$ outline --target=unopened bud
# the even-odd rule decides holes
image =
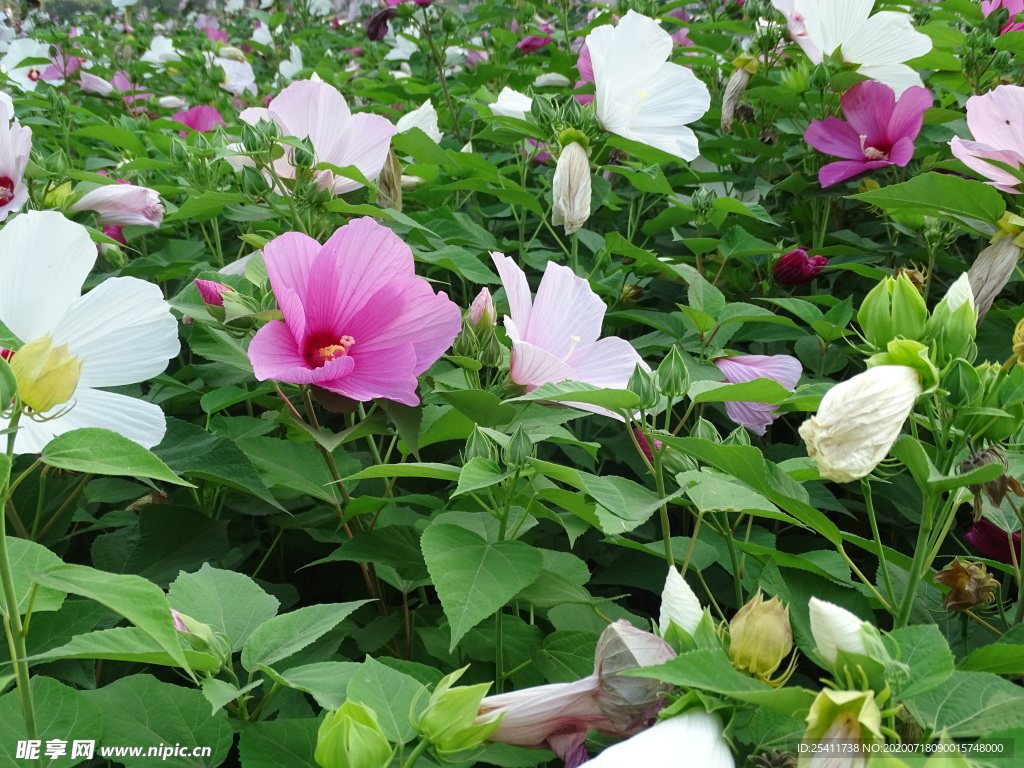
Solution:
[[[627,389],[637,395],[639,399],[639,407],[646,410],[653,408],[658,404],[659,398],[653,375],[638,364],[636,365],[627,385]]]
[[[524,429],[520,425],[512,435],[506,448],[504,458],[506,466],[510,469],[515,469],[525,466],[534,453],[534,447],[532,442]]]
[[[301,146],[294,147],[294,162],[297,167],[303,167],[307,168],[311,166],[316,162],[315,157],[315,152],[311,141],[308,137],[300,140]]]
[[[775,597],[765,602],[760,591],[735,614],[729,626],[730,645],[729,654],[735,667],[776,687],[784,685],[790,674],[786,673],[776,680],[769,680],[792,650],[793,638],[788,609]]]
[[[469,308],[469,314],[470,320],[474,328],[478,333],[489,328],[493,328],[496,323],[496,311],[494,306],[493,299],[487,287],[481,289]]]
[[[457,687],[452,686],[468,668],[464,668],[448,675],[439,682],[431,695],[427,706],[415,727],[434,747],[439,754],[448,755],[474,748],[479,745],[497,730],[499,723],[497,717],[474,724],[482,701],[491,683]]]
[[[394,750],[378,724],[374,713],[366,707],[350,699],[336,710],[327,714],[318,731],[316,748],[314,756],[317,763],[324,768],[387,768],[391,763]]]
[[[685,396],[690,386],[690,375],[682,355],[677,346],[673,346],[658,368],[657,375],[657,387],[662,395],[671,398],[679,398]]]
[[[552,214],[552,224],[562,225],[567,235],[578,231],[586,222],[590,216],[591,198],[591,172],[589,158],[585,149],[578,142],[573,142],[564,147],[559,155],[553,179],[552,194],[553,203]]]

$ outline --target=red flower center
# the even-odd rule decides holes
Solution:
[[[9,177],[5,176],[0,176],[0,206],[7,205],[14,197],[14,189],[15,185],[13,180]]]
[[[327,333],[318,333],[310,336],[307,340],[304,354],[307,364],[312,368],[321,368],[328,362],[348,355],[348,351],[356,342],[351,336],[343,335],[339,339]]]
[[[865,146],[867,135],[861,135],[860,140],[861,148],[866,159],[870,161],[887,160],[889,155],[888,150],[881,149],[871,146]]]
[[[34,68],[28,70],[27,76],[31,81],[36,82],[41,78],[42,71]]]

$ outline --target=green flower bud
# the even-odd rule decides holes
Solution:
[[[256,168],[249,166],[243,166],[242,171],[241,187],[244,193],[251,199],[256,200],[261,198],[269,191],[270,186],[262,174]]]
[[[486,340],[482,346],[479,354],[478,359],[484,366],[491,367],[496,367],[500,365],[503,359],[502,352],[502,347],[497,338],[492,327],[487,334]]]
[[[524,466],[533,455],[534,451],[534,447],[532,442],[524,429],[520,425],[510,438],[508,446],[505,450],[504,455],[504,460],[506,465],[510,470]]]
[[[494,447],[492,442],[478,427],[474,427],[473,431],[467,440],[464,454],[467,462],[475,458],[494,459]]]
[[[317,763],[324,768],[386,768],[391,762],[394,751],[381,729],[372,710],[349,699],[338,709],[327,714],[318,731],[317,745],[314,756]]]
[[[924,335],[928,313],[924,298],[905,272],[896,277],[885,278],[869,292],[863,301],[857,315],[857,320],[868,343],[876,349],[885,349],[889,342],[898,337],[919,341]]]
[[[439,754],[448,755],[474,748],[479,745],[497,730],[500,722],[498,718],[474,725],[482,701],[490,687],[490,683],[459,687],[451,687],[469,667],[465,667],[446,676],[436,687],[419,721],[414,724],[416,728],[434,747]]]
[[[668,355],[664,358],[657,371],[657,386],[662,395],[671,398],[683,397],[690,388],[690,375],[681,352],[677,346],[673,346]]]
[[[977,314],[973,291],[966,272],[949,289],[946,295],[933,311],[926,324],[926,340],[932,345],[932,358],[941,369],[953,359],[962,358],[972,361],[977,353],[974,341],[976,336]]]
[[[308,137],[301,140],[301,146],[294,148],[294,162],[297,167],[310,167],[316,162],[314,149],[312,143]]]
[[[955,405],[967,407],[977,405],[982,395],[982,385],[981,378],[977,369],[964,360],[956,360],[943,378],[941,384],[942,388],[948,392],[950,401]]]
[[[919,342],[905,339],[896,339],[887,344],[886,351],[872,356],[867,361],[869,368],[881,365],[897,365],[910,367],[919,374],[923,393],[933,392],[939,382],[939,371],[929,357],[930,348]]]
[[[637,395],[639,399],[639,407],[643,409],[651,409],[657,405],[659,398],[653,375],[638,364],[635,368],[627,384],[627,389]]]

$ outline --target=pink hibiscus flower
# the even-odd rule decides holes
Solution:
[[[365,113],[352,114],[342,94],[328,83],[303,79],[289,85],[265,108],[249,108],[240,113],[240,119],[254,125],[261,119],[278,123],[284,135],[311,139],[316,163],[326,162],[339,167],[356,166],[370,181],[378,177],[387,158],[391,138],[396,132],[396,127],[382,116]],[[330,170],[320,170],[315,173],[321,189],[330,189],[337,195],[362,187],[358,181],[335,175]],[[275,162],[275,171],[282,178],[295,178],[294,151],[288,147],[284,156]]]
[[[1000,85],[988,93],[970,97],[967,102],[967,123],[974,137],[973,141],[954,137],[950,143],[952,153],[967,166],[988,179],[989,184],[1007,193],[1020,193],[1021,178],[1009,171],[987,162],[991,160],[1003,163],[1019,170],[1024,169],[1024,87],[1011,85]]]
[[[32,146],[32,132],[29,127],[21,125],[8,110],[8,106],[0,101],[0,221],[4,221],[8,215],[21,209],[29,198],[28,188],[24,181],[24,176]]]
[[[787,355],[750,355],[716,359],[714,363],[725,376],[725,382],[732,384],[749,382],[761,378],[774,380],[789,390],[795,390],[802,371],[801,363],[794,357]],[[726,412],[730,419],[759,435],[764,435],[767,427],[778,417],[774,413],[776,406],[772,404],[749,402],[726,402]]]
[[[1007,32],[1024,30],[1024,20],[1017,21],[1018,16],[1024,12],[1024,0],[982,0],[981,5],[983,13],[986,18],[1001,8],[1005,8],[1008,12],[1008,21],[1000,31],[1000,34],[1006,34]]]
[[[197,132],[209,132],[214,130],[218,127],[225,124],[224,118],[214,107],[204,105],[192,106],[188,111],[178,112],[171,116],[171,119],[180,123]],[[183,130],[180,135],[188,135]]]
[[[531,296],[525,273],[508,257],[496,252],[491,254],[506,292],[510,313],[503,322],[512,346],[510,375],[514,382],[525,386],[528,393],[542,384],[569,381],[583,382],[602,388],[625,389],[636,366],[650,369],[629,342],[616,336],[599,339],[606,306],[593,291],[588,281],[576,275],[568,268],[549,261],[534,300]],[[572,403],[573,407],[622,419],[620,415],[601,407],[580,403]]]
[[[271,284],[285,321],[271,321],[257,332],[248,351],[257,379],[315,385],[361,402],[381,397],[409,405],[418,405],[417,380],[451,345],[461,328],[461,310],[443,293],[435,294],[427,280],[415,276],[412,250],[390,230],[369,218],[360,218],[338,229],[324,245],[305,235],[293,232],[280,235],[264,248],[263,254]]]
[[[905,167],[913,157],[914,141],[921,128],[924,113],[932,104],[931,94],[924,88],[914,86],[906,89],[897,101],[895,93],[889,86],[872,80],[856,84],[841,96],[841,105],[846,121],[831,116],[822,121],[813,121],[804,134],[804,141],[823,153],[847,159],[825,165],[819,172],[819,182],[822,187],[827,187],[868,171],[890,165]]]

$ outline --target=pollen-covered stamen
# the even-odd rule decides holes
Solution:
[[[7,205],[14,197],[14,191],[15,183],[10,177],[4,176],[0,176],[0,206]]]
[[[348,355],[349,350],[354,346],[355,342],[352,336],[345,335],[335,338],[327,334],[314,334],[307,342],[304,356],[311,368],[321,368],[328,362]]]
[[[581,337],[574,335],[570,337],[571,339],[571,344],[569,350],[561,362],[565,362],[573,353],[576,347],[581,340]]]
[[[888,152],[874,147],[864,146],[867,139],[867,135],[859,135],[861,149],[866,159],[871,160],[888,160]]]

